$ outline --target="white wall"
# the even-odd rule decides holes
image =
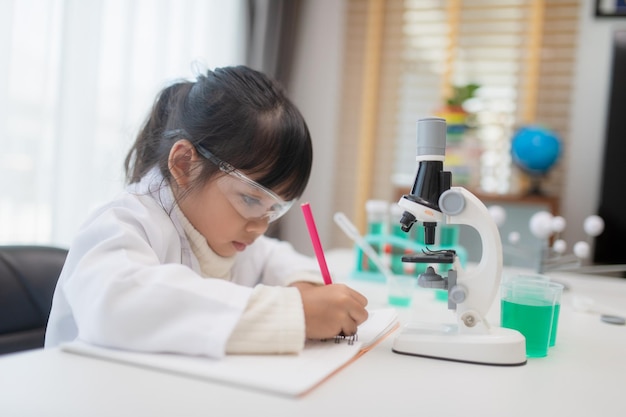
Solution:
[[[592,2],[588,1],[581,8],[579,38],[579,46],[574,84],[575,89],[571,106],[570,143],[566,163],[567,175],[561,203],[561,211],[567,222],[564,237],[570,248],[578,241],[587,239],[581,225],[588,215],[596,214],[599,203],[603,159],[610,84],[610,74],[612,62],[612,38],[614,30],[626,30],[626,19],[600,19],[593,17]]]
[[[608,105],[613,31],[617,29],[626,30],[626,19],[598,19],[593,16],[593,1],[584,1],[580,11],[579,46],[571,107],[570,143],[565,161],[567,172],[561,207],[562,212],[568,223],[564,236],[570,247],[577,241],[586,239],[581,224],[588,215],[595,214],[599,203],[599,188],[601,181],[606,119]],[[314,142],[314,162],[311,180],[302,201],[310,201],[324,247],[328,249],[331,234],[338,231],[332,220],[333,210],[332,193],[328,191],[333,182],[334,150],[337,133],[338,119],[345,9],[344,0],[316,0],[305,2],[305,15],[295,68],[297,74],[290,87],[292,97],[303,113],[309,124]],[[305,253],[313,254],[299,206],[293,209],[285,220],[285,238]]]
[[[337,140],[337,131],[340,100],[345,6],[344,0],[315,0],[304,2],[304,14],[294,70],[295,75],[290,86],[290,95],[306,119],[312,136],[314,157],[311,178],[308,186],[300,202],[310,202],[323,247],[328,250],[332,233],[336,233],[337,229],[332,219],[333,211],[332,191],[335,160],[335,144]],[[299,205],[290,210],[283,222],[283,237],[304,253],[313,255],[313,251]]]

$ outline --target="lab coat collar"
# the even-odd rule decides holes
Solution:
[[[171,188],[166,180],[161,173],[158,167],[154,167],[147,173],[146,173],[138,183],[131,184],[127,187],[127,191],[132,194],[139,195],[149,195],[161,206],[172,222],[175,227],[180,238],[181,246],[181,263],[190,267],[200,275],[201,271],[200,265],[190,246],[190,243],[186,235],[182,224],[174,208],[176,204]]]

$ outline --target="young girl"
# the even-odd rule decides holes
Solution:
[[[257,71],[242,66],[216,69],[192,82],[181,81],[162,90],[125,161],[129,187],[118,198],[96,211],[84,224],[73,243],[56,289],[46,335],[46,347],[77,339],[108,347],[141,351],[168,352],[219,357],[227,353],[292,353],[302,350],[306,338],[330,338],[342,332],[350,336],[367,317],[365,296],[343,285],[323,285],[315,260],[295,252],[289,244],[264,236],[269,224],[284,214],[305,189],[312,165],[312,147],[308,127],[296,107],[288,100],[279,85]]]

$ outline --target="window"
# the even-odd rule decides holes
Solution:
[[[574,64],[580,4],[578,0],[375,0],[369,1],[349,0],[344,75],[346,89],[342,105],[345,124],[341,128],[338,153],[341,163],[338,192],[335,196],[339,209],[355,214],[357,224],[363,225],[364,200],[371,198],[394,200],[394,187],[410,187],[415,173],[416,120],[437,114],[454,87],[475,83],[480,85],[475,97],[464,104],[473,115],[472,127],[457,144],[448,139],[446,166],[453,171],[453,177],[464,181],[461,185],[485,193],[508,194],[522,191],[527,180],[511,163],[510,140],[516,129],[524,124],[541,124],[556,132],[565,145],[568,139],[569,100]],[[550,174],[542,188],[554,195],[559,196],[563,167],[558,165]],[[360,149],[367,161],[356,167],[347,164]],[[366,140],[369,134],[373,137],[369,144]],[[371,147],[367,154],[362,147]]]
[[[192,65],[195,60],[210,68],[244,62],[244,1],[196,0],[107,0],[92,2],[10,0],[0,2],[0,51],[4,60],[0,68],[0,198],[0,243],[42,243],[68,246],[81,223],[95,206],[107,200],[122,189],[124,181],[123,166],[124,158],[158,91],[167,83],[179,77],[191,78],[195,76]]]

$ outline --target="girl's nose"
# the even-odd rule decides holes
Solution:
[[[266,232],[269,226],[269,220],[266,216],[262,218],[254,219],[249,219],[246,224],[246,231],[254,233],[260,235]]]

